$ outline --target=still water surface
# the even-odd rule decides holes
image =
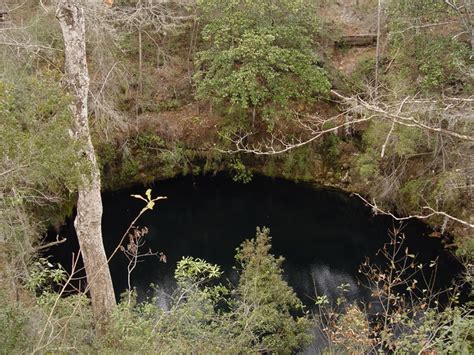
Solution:
[[[158,201],[153,211],[149,211],[138,221],[138,225],[149,229],[145,249],[164,253],[168,259],[166,264],[159,261],[158,257],[148,257],[139,264],[132,275],[132,284],[137,288],[140,298],[151,295],[150,284],[156,284],[163,293],[171,293],[174,284],[173,273],[177,261],[184,256],[194,256],[222,266],[227,272],[226,277],[231,279],[235,250],[243,240],[253,237],[257,226],[265,226],[271,229],[273,254],[285,256],[284,270],[286,279],[305,303],[310,304],[316,293],[335,297],[338,292],[337,286],[344,282],[351,285],[349,297],[353,299],[364,298],[366,294],[363,288],[357,285],[358,267],[366,256],[374,256],[376,252],[388,239],[388,232],[396,223],[389,217],[372,215],[371,209],[366,207],[359,199],[333,189],[312,187],[283,180],[255,177],[250,184],[236,183],[224,176],[210,177],[193,177],[189,176],[158,182],[152,186],[152,195],[168,196],[167,200]],[[117,244],[129,224],[143,207],[143,201],[132,198],[130,194],[144,194],[146,187],[140,186],[103,195],[104,205],[103,227],[106,249],[109,255]],[[404,225],[407,246],[424,261],[429,261],[440,255],[440,282],[446,283],[460,268],[450,255],[443,250],[440,240],[426,236],[432,231],[416,220]],[[119,253],[111,262],[111,271],[117,296],[127,288],[127,259]],[[69,241],[52,251],[54,258],[67,266],[72,252],[78,249],[71,222],[61,232]]]

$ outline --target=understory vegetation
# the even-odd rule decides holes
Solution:
[[[305,348],[310,342],[309,330],[312,324],[303,309],[302,304],[293,291],[282,278],[281,259],[269,254],[270,240],[267,229],[258,230],[255,239],[244,242],[237,252],[236,259],[239,281],[236,286],[230,287],[218,282],[222,273],[219,266],[210,264],[203,260],[187,257],[179,261],[175,273],[177,288],[169,304],[169,309],[164,310],[157,307],[158,300],[153,299],[136,305],[132,289],[132,296],[127,295],[112,314],[106,333],[102,338],[94,338],[93,323],[87,297],[82,294],[62,298],[50,288],[53,282],[68,284],[68,275],[64,270],[55,268],[43,258],[32,266],[28,287],[39,295],[33,303],[20,308],[7,304],[2,306],[1,324],[3,331],[0,343],[4,352],[70,351],[87,352],[93,351],[145,353],[152,352],[189,352],[212,353],[226,351],[234,353],[243,352],[260,352],[264,351],[288,353]]]
[[[296,353],[309,349],[320,353],[474,353],[471,279],[474,259],[473,217],[474,129],[473,34],[473,5],[468,1],[387,1],[381,6],[379,1],[243,0],[146,0],[69,0],[27,1],[5,0],[0,9],[0,353]],[[388,214],[397,219],[419,217],[434,227],[431,236],[442,239],[465,266],[463,281],[446,290],[435,290],[427,274],[436,269],[436,264],[421,265],[405,247],[399,232],[381,252],[388,261],[382,266],[367,261],[360,269],[378,311],[371,311],[368,304],[355,304],[344,297],[348,285],[341,285],[336,301],[317,294],[311,307],[304,306],[283,277],[282,258],[271,255],[269,229],[263,228],[238,248],[235,259],[238,282],[227,284],[220,266],[186,256],[178,263],[175,275],[177,289],[164,309],[157,298],[139,302],[132,288],[114,309],[103,329],[96,324],[88,295],[72,287],[75,272],[50,263],[44,252],[61,241],[45,244],[42,237],[49,226],[57,227],[73,213],[78,190],[91,168],[82,152],[83,141],[73,139],[74,92],[65,81],[65,46],[55,11],[61,3],[77,5],[85,17],[89,91],[87,116],[102,178],[102,190],[115,190],[138,183],[143,184],[180,175],[228,172],[236,183],[249,183],[255,174],[323,184],[359,194],[375,213]],[[369,34],[370,44],[351,44],[354,34]]]
[[[282,258],[270,254],[271,240],[268,228],[257,229],[256,236],[244,242],[237,250],[235,258],[238,281],[234,283],[224,282],[221,268],[198,258],[184,257],[178,263],[175,271],[176,289],[172,295],[160,296],[137,303],[135,290],[131,289],[125,294],[109,319],[105,333],[97,338],[88,297],[80,292],[65,296],[64,291],[72,289],[70,282],[75,273],[70,274],[58,265],[53,265],[41,257],[30,266],[25,288],[34,294],[24,295],[21,304],[2,303],[0,321],[3,331],[0,337],[0,345],[5,353],[43,352],[116,353],[182,352],[213,353],[221,352],[234,353],[292,353],[310,349],[315,352],[332,353],[364,353],[393,350],[402,353],[433,351],[444,353],[470,353],[473,349],[472,328],[474,324],[471,302],[459,304],[462,287],[471,282],[472,275],[465,274],[463,282],[444,290],[435,289],[436,260],[426,264],[419,263],[403,244],[403,233],[394,232],[391,240],[381,250],[386,263],[373,264],[368,258],[361,266],[360,271],[372,293],[369,303],[351,302],[345,297],[350,284],[340,284],[338,298],[330,299],[325,295],[316,296],[312,307],[304,306],[283,278]],[[61,293],[53,292],[54,285],[60,285]],[[8,296],[2,288],[2,296]]]

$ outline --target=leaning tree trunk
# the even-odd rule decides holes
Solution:
[[[74,102],[71,108],[74,117],[73,134],[75,139],[81,142],[80,159],[87,159],[89,168],[88,172],[82,176],[82,182],[78,189],[77,215],[74,223],[85,267],[95,320],[99,330],[116,304],[111,277],[103,244],[101,231],[102,207],[100,174],[93,145],[91,139],[89,128],[87,103],[89,86],[89,77],[86,59],[85,38],[85,21],[83,9],[73,0],[59,0],[57,15],[62,31],[65,50],[65,72],[68,89],[73,98]]]

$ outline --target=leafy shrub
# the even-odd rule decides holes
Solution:
[[[240,119],[246,122],[251,118],[258,118],[266,122],[268,129],[272,128],[275,120],[290,115],[289,105],[296,100],[313,101],[315,96],[327,94],[330,86],[324,70],[318,67],[318,60],[312,49],[313,37],[317,30],[317,19],[313,10],[304,0],[284,0],[259,2],[240,0],[224,2],[213,0],[203,0],[198,3],[207,23],[202,32],[203,39],[208,48],[197,53],[197,62],[201,70],[195,75],[198,98],[210,98],[215,103],[224,107],[228,113],[239,113]]]
[[[29,268],[29,276],[26,285],[27,289],[34,291],[39,291],[42,293],[45,289],[49,289],[52,283],[57,284],[65,280],[66,276],[65,270],[59,265],[56,267],[52,264],[45,258],[39,258],[35,260]]]
[[[469,55],[466,45],[450,38],[429,36],[424,36],[420,35],[415,37],[414,41],[415,49],[415,56],[419,74],[421,88],[427,91],[437,89],[441,86],[445,86],[456,81],[465,81],[465,73],[463,69],[467,68],[467,59]]]
[[[237,299],[234,305],[234,315],[237,326],[234,331],[236,342],[244,342],[237,349],[244,349],[250,345],[260,351],[276,353],[291,353],[295,351],[304,349],[309,343],[311,339],[309,331],[311,325],[303,310],[303,305],[291,288],[282,278],[282,264],[284,259],[280,257],[275,257],[269,253],[271,247],[270,243],[269,228],[257,228],[256,239],[245,241],[237,251],[236,260],[241,270],[239,282],[237,289]],[[294,312],[298,312],[304,316],[293,317]]]
[[[20,279],[25,281],[29,259],[33,250],[32,245],[36,240],[43,225],[40,221],[45,223],[63,219],[67,204],[80,181],[80,171],[88,168],[87,164],[78,157],[77,153],[80,142],[76,142],[71,139],[70,132],[72,117],[69,109],[70,99],[64,92],[55,73],[46,72],[36,77],[22,75],[10,80],[0,80],[0,129],[2,136],[0,143],[1,160],[0,169],[3,173],[0,177],[0,234],[6,250],[4,262],[8,262],[14,272],[9,276],[2,273],[2,277],[14,277],[16,282]]]
[[[370,303],[361,306],[349,302],[344,296],[337,298],[337,305],[329,304],[327,297],[320,296],[315,300],[319,308],[315,315],[316,327],[320,327],[328,343],[327,349],[332,353],[376,353],[389,351],[397,354],[426,353],[472,353],[474,346],[474,340],[471,333],[474,322],[472,314],[472,301],[464,305],[459,304],[459,289],[456,285],[443,290],[435,290],[435,280],[438,266],[436,260],[425,263],[420,263],[404,244],[405,237],[400,230],[395,229],[391,236],[391,241],[383,246],[376,254],[383,258],[373,263],[368,259],[361,264],[359,272],[366,277],[367,287],[371,292]],[[440,295],[448,296],[441,307]]]
[[[4,289],[0,290],[0,295],[2,299],[0,303],[0,326],[2,330],[0,337],[0,348],[3,353],[8,353],[55,352],[63,352],[73,348],[80,352],[90,352],[94,333],[92,311],[89,300],[86,295],[80,294],[65,297],[51,290],[52,283],[60,280],[64,281],[64,269],[56,268],[40,257],[33,265],[28,286],[33,290],[42,292],[33,293],[23,289],[18,289],[21,299],[12,300]],[[40,268],[44,266],[44,271]]]
[[[219,282],[222,273],[219,267],[197,258],[185,257],[178,264],[175,272],[178,288],[171,298],[167,309],[158,308],[159,298],[137,304],[134,292],[113,310],[105,335],[99,337],[94,333],[90,303],[84,294],[62,297],[43,286],[62,273],[47,265],[45,277],[35,278],[45,291],[30,302],[0,303],[1,349],[9,353],[38,352],[66,352],[74,349],[81,353],[219,353],[273,353],[290,354],[306,349],[311,340],[310,329],[315,326],[327,337],[329,353],[364,352],[387,349],[402,353],[418,352],[426,350],[453,353],[471,353],[473,349],[472,329],[474,321],[469,303],[464,306],[456,305],[457,293],[453,294],[452,303],[443,309],[438,308],[436,291],[422,290],[421,273],[425,270],[435,270],[436,262],[420,265],[406,248],[402,247],[403,236],[384,246],[382,255],[389,258],[386,265],[365,263],[361,267],[362,273],[368,276],[373,297],[387,306],[381,314],[384,328],[371,326],[369,315],[358,305],[350,304],[344,296],[350,285],[344,284],[339,287],[341,294],[333,308],[326,297],[320,296],[315,300],[319,310],[313,323],[295,294],[282,277],[282,258],[271,255],[269,229],[257,229],[256,238],[244,242],[237,250],[236,258],[239,280],[236,286],[225,286]],[[408,294],[399,293],[406,285]],[[414,283],[414,276],[420,280],[420,284]],[[426,280],[433,279],[425,274]],[[45,263],[40,260],[36,266]]]
[[[375,159],[376,153],[373,149],[369,149],[364,153],[362,154],[356,159],[355,164],[356,170],[359,175],[365,184],[376,179],[380,176],[379,166],[376,157]]]
[[[286,179],[297,180],[310,180],[312,175],[315,164],[317,164],[319,158],[316,154],[314,150],[311,145],[307,145],[296,149],[293,149],[281,155],[278,159],[283,159],[282,174]]]
[[[236,182],[249,183],[252,179],[253,176],[251,170],[247,169],[243,162],[238,158],[234,158],[230,163],[230,168],[233,174],[233,175],[232,179]]]
[[[326,166],[330,167],[337,170],[340,153],[340,146],[341,140],[337,134],[331,133],[326,135],[325,135],[321,144],[322,154],[322,160]]]
[[[309,333],[310,321],[302,311],[302,305],[293,291],[282,278],[282,258],[276,258],[270,254],[270,239],[268,229],[258,229],[256,238],[243,243],[237,252],[239,280],[238,285],[227,287],[218,282],[222,273],[219,267],[197,258],[186,257],[179,261],[175,273],[178,287],[170,301],[168,310],[162,310],[155,305],[157,300],[136,305],[123,301],[114,312],[106,336],[97,343],[98,347],[109,351],[144,352],[213,353],[244,353],[265,352],[288,353],[303,349],[308,343],[310,339]]]
[[[72,141],[69,131],[72,123],[72,117],[68,107],[70,100],[61,87],[54,74],[37,77],[24,77],[21,83],[0,82],[0,129],[2,133],[0,148],[5,158],[5,170],[12,169],[12,174],[5,175],[10,179],[2,178],[1,184],[9,186],[15,185],[21,197],[23,189],[35,188],[45,194],[56,196],[60,191],[73,192],[79,182],[80,170],[86,167],[78,161],[76,153],[78,145]],[[27,194],[32,195],[30,189]]]
[[[406,88],[414,92],[421,91],[426,93],[439,91],[439,89],[455,85],[467,86],[469,82],[468,74],[470,52],[467,44],[463,43],[456,35],[459,31],[455,28],[444,27],[442,31],[438,31],[430,25],[450,21],[454,23],[458,14],[444,2],[439,1],[421,0],[422,1],[391,2],[388,9],[389,13],[388,19],[389,35],[389,52],[395,60],[394,73],[398,78],[401,70],[411,84]]]
[[[10,353],[19,352],[22,350],[27,350],[23,347],[28,343],[29,338],[28,333],[28,316],[25,310],[12,304],[8,304],[3,301],[0,305],[0,327],[2,330],[0,333],[0,349],[5,353]],[[3,296],[2,300],[6,300]]]
[[[373,81],[375,73],[374,71],[375,65],[375,58],[371,57],[363,58],[357,62],[356,67],[354,71],[351,75],[351,78],[354,84],[356,89],[361,90],[365,88],[367,84]]]

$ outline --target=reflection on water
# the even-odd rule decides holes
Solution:
[[[256,226],[267,226],[271,229],[273,254],[285,256],[285,276],[290,284],[305,303],[311,304],[316,294],[324,294],[333,299],[340,294],[337,288],[340,284],[351,284],[347,296],[351,299],[358,299],[367,293],[357,285],[357,270],[364,257],[374,255],[377,249],[388,240],[387,233],[394,221],[387,217],[373,217],[370,210],[357,199],[332,189],[316,189],[303,184],[297,184],[286,181],[257,177],[249,184],[238,184],[225,177],[184,177],[155,183],[152,196],[165,195],[169,199],[158,202],[153,211],[148,212],[139,221],[139,226],[148,226],[149,232],[145,248],[166,254],[168,263],[164,264],[156,257],[148,258],[138,265],[132,276],[132,282],[142,298],[147,293],[151,295],[150,284],[155,284],[162,295],[171,293],[174,285],[173,272],[177,261],[183,256],[192,255],[223,266],[228,278],[232,279],[231,271],[235,250],[243,240],[254,236]],[[130,194],[144,194],[145,187],[137,187],[104,195],[104,236],[107,252],[111,253],[129,224],[142,208],[142,201],[131,198]],[[411,222],[404,227],[408,246],[424,260],[432,260],[437,255],[442,254],[440,262],[441,278],[447,280],[455,272],[453,260],[443,251],[439,239],[423,237],[431,232],[420,222]],[[117,296],[127,288],[127,259],[122,255],[118,255],[111,261],[111,271]],[[68,237],[68,242],[53,251],[56,259],[68,266],[71,252],[77,252],[77,243],[74,239],[72,223],[60,233]],[[160,306],[166,307],[166,299],[162,297]]]
[[[346,285],[344,296],[349,300],[353,300],[358,299],[361,295],[361,291],[357,285],[357,280],[352,276],[344,272],[333,270],[327,265],[321,266],[311,266],[311,278],[314,284],[314,290],[317,295],[326,295],[330,300],[334,300],[341,295],[341,291],[339,287],[342,285]]]

